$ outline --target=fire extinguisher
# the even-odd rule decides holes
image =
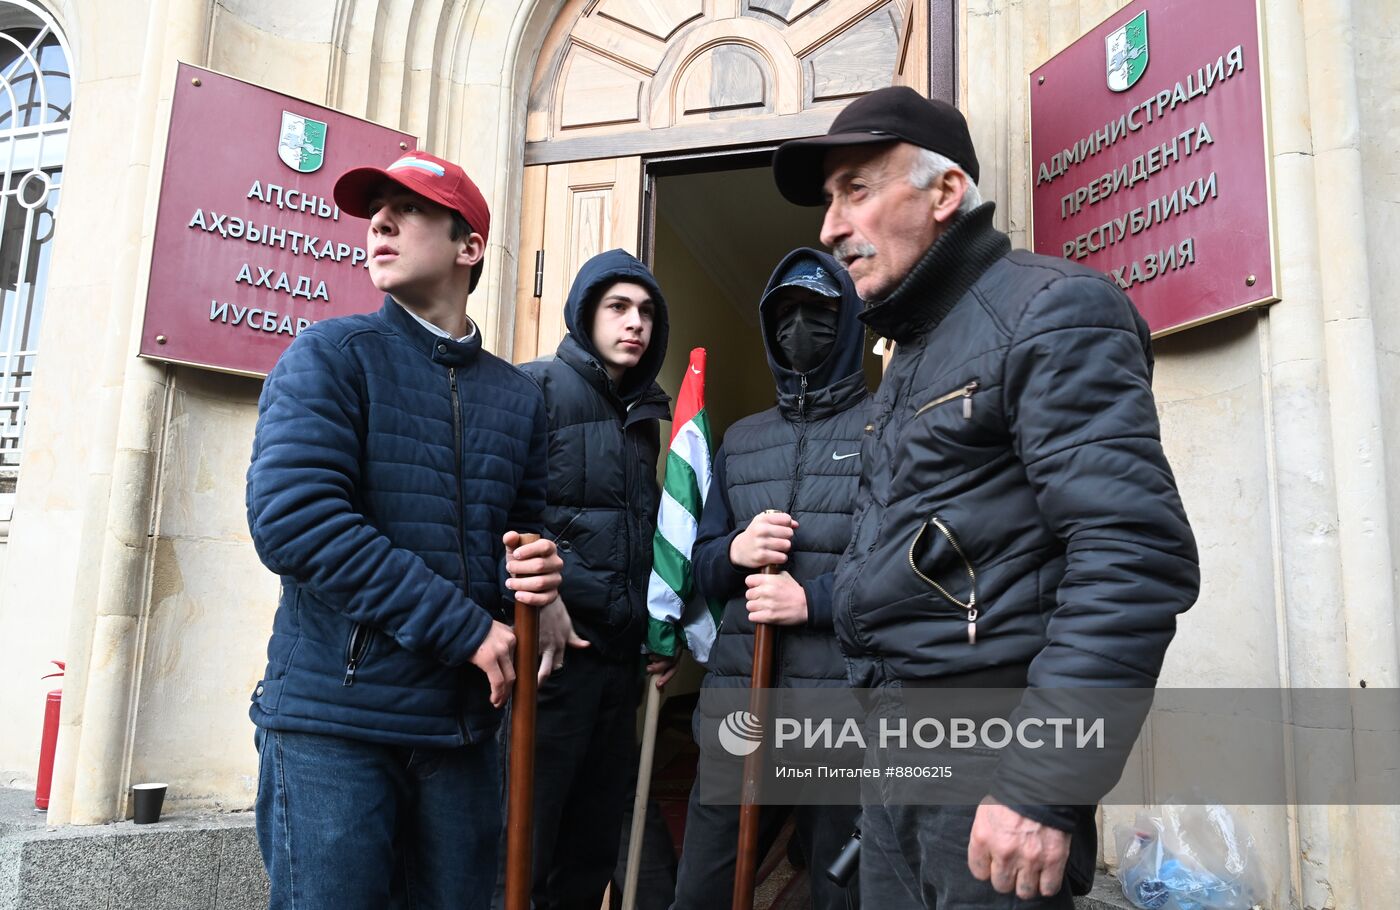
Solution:
[[[48,808],[59,725],[62,696],[61,688],[50,691],[47,695],[35,797],[35,808],[43,810]],[[60,671],[46,675],[41,678],[62,677],[66,666],[64,661],[52,660]]]

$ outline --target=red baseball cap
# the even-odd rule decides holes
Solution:
[[[461,214],[476,233],[487,239],[490,225],[490,213],[484,196],[462,168],[446,160],[422,151],[412,151],[406,153],[386,168],[362,167],[351,169],[340,176],[333,189],[334,200],[341,210],[355,217],[370,218],[370,195],[386,179]]]

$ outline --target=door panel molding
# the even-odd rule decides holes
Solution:
[[[840,0],[785,2],[770,0],[568,0],[542,48],[529,98],[526,137],[526,163],[567,160],[561,154],[613,157],[651,150],[676,150],[699,141],[731,146],[820,133],[850,98],[889,84],[908,84],[925,93],[929,86],[927,0]],[[611,151],[586,140],[616,139]]]
[[[636,256],[640,238],[642,163],[640,157],[632,156],[526,168],[524,226],[540,225],[532,234],[538,238],[538,248],[526,245],[527,234],[522,230],[521,266],[517,289],[517,318],[513,359],[518,363],[553,351],[565,333],[564,306],[574,277],[587,259],[610,248],[622,248]],[[544,251],[538,297],[534,296],[536,252]]]

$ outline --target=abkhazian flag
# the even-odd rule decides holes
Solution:
[[[711,479],[711,437],[704,405],[705,348],[691,350],[689,365],[681,387],[676,406],[653,547],[653,567],[648,586],[648,606],[650,617],[647,640],[649,652],[670,657],[680,653],[678,626],[697,661],[706,663],[718,629],[721,606],[708,603],[695,592],[691,558],[699,520]]]

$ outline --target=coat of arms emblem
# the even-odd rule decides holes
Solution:
[[[283,111],[278,150],[279,158],[289,167],[301,173],[312,173],[323,165],[327,123]]]
[[[1147,22],[1147,11],[1145,10],[1105,37],[1107,85],[1114,92],[1124,92],[1138,82],[1145,71],[1149,58]]]

